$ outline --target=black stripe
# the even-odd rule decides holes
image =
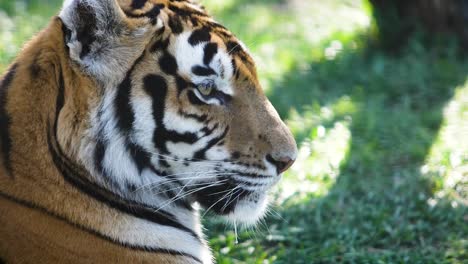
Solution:
[[[197,95],[194,95],[196,94],[192,91],[189,91],[187,95],[190,103],[194,105],[203,106],[201,105],[206,105],[206,103],[205,103],[199,99]]]
[[[266,170],[266,167],[265,166],[254,163],[248,163],[237,161],[229,161],[232,162],[234,164],[243,166],[248,167],[252,167],[262,170]]]
[[[233,41],[228,41],[226,44],[226,46],[228,53],[233,55],[237,55],[242,62],[247,65],[252,67],[254,66],[248,54],[245,52],[240,44],[240,43]]]
[[[212,69],[207,67],[203,67],[198,65],[192,67],[192,73],[199,76],[204,76],[217,75],[217,73]]]
[[[189,144],[193,144],[197,142],[198,138],[196,134],[188,132],[184,133],[183,134],[176,131],[163,129],[157,129],[159,133],[157,133],[157,140],[162,142],[166,142],[168,141],[172,142],[177,143],[181,142]]]
[[[214,125],[211,129],[207,127],[205,127],[200,131],[203,132],[204,136],[205,137],[210,135],[218,128],[219,124],[218,123]]]
[[[135,119],[133,110],[131,106],[130,100],[131,90],[132,81],[131,76],[134,71],[136,67],[143,58],[144,54],[142,54],[135,62],[127,73],[123,81],[119,84],[118,89],[117,95],[115,101],[116,114],[117,122],[118,126],[123,134],[127,136],[132,129],[133,124]]]
[[[169,44],[169,38],[165,39],[164,39],[156,41],[151,47],[150,52],[153,53],[157,51],[163,50],[167,49],[167,48]]]
[[[18,64],[14,64],[7,73],[4,77],[0,84],[0,132],[2,152],[4,166],[8,174],[12,176],[11,169],[12,171],[10,154],[11,152],[12,141],[10,133],[10,123],[11,121],[6,108],[7,100],[8,89],[12,82],[14,78],[16,71],[18,67]]]
[[[211,28],[217,29],[219,32],[216,33],[221,33],[226,37],[232,37],[232,35],[226,27],[216,22],[212,21],[206,21],[206,25],[210,27]]]
[[[203,61],[205,65],[209,65],[218,51],[218,45],[215,43],[208,43],[204,48],[204,56]]]
[[[138,145],[133,143],[129,143],[129,146],[128,146],[130,154],[135,163],[140,174],[142,173],[143,169],[147,168],[145,167],[150,167],[151,161],[150,163],[151,155],[147,152],[142,148],[142,147]]]
[[[184,8],[179,8],[178,6],[171,4],[170,3],[169,9],[178,15],[185,18],[193,18],[194,14],[195,15],[203,17],[207,17],[208,16],[207,14],[194,9],[188,8],[182,9]]]
[[[235,75],[235,79],[238,80],[240,80],[241,72],[239,69],[236,69]]]
[[[111,243],[133,250],[151,253],[164,254],[170,255],[190,258],[200,263],[203,263],[200,259],[190,254],[168,249],[154,247],[144,246],[140,246],[123,242],[121,241],[117,241],[113,238],[101,233],[97,231],[76,223],[71,221],[68,219],[43,207],[37,205],[33,203],[10,196],[1,192],[0,193],[0,197],[28,208],[39,211],[66,223],[85,232],[98,237]]]
[[[140,9],[144,7],[147,1],[148,0],[133,0],[131,4],[131,8],[136,9]]]
[[[179,17],[175,15],[171,15],[169,19],[169,26],[171,29],[173,34],[179,34],[183,32],[183,26],[181,21]]]
[[[184,78],[180,76],[176,76],[176,83],[179,97],[182,92],[182,91],[188,88],[189,86],[189,82],[187,82]]]
[[[164,4],[156,4],[151,10],[145,13],[139,14],[134,14],[129,12],[125,12],[125,13],[128,17],[135,18],[142,18],[146,17],[149,18],[152,24],[155,25],[157,21],[157,17],[159,16],[161,9],[165,8]]]
[[[178,68],[177,62],[174,56],[167,52],[165,52],[161,57],[159,60],[159,64],[162,70],[167,74],[172,75],[176,75]]]
[[[101,176],[106,181],[104,181],[107,185],[107,186],[112,188],[116,190],[120,190],[122,189],[121,185],[116,182],[108,173],[104,165],[104,160],[107,150],[107,141],[103,135],[104,125],[101,125],[97,136],[95,147],[93,155],[95,169]],[[103,110],[101,107],[98,112],[98,116],[97,119],[100,120],[103,114]]]
[[[86,56],[91,52],[91,47],[94,42],[97,41],[96,32],[95,32],[98,28],[98,22],[95,14],[91,6],[81,1],[79,1],[76,8],[77,12],[77,16],[79,17],[80,23],[77,23],[76,38],[80,43],[82,48],[80,54],[80,59],[82,59]]]
[[[226,30],[228,29],[224,28],[222,28],[216,25],[213,25],[213,23],[207,22],[206,26],[207,26],[213,29],[216,29],[216,34],[220,36],[225,41],[229,39],[230,39],[234,38],[233,34]]]
[[[83,172],[83,169],[71,161],[63,152],[57,140],[57,129],[59,116],[64,104],[64,84],[63,75],[61,72],[59,82],[59,89],[56,101],[56,114],[54,122],[54,129],[52,132],[49,126],[47,131],[49,151],[51,153],[54,164],[61,173],[65,180],[77,188],[84,193],[103,203],[113,208],[133,216],[153,222],[157,224],[172,227],[186,232],[198,240],[201,240],[194,232],[175,220],[175,216],[163,210],[159,210],[149,205],[129,201],[99,186],[89,180],[87,173]]]
[[[101,178],[102,177],[106,179],[106,183],[119,190],[121,188],[113,179],[107,172],[107,171],[104,165],[104,159],[106,156],[107,149],[106,145],[107,146],[105,142],[103,142],[104,140],[101,135],[103,133],[99,133],[99,138],[96,143],[96,145],[94,148],[94,167],[99,174],[101,174]]]
[[[65,82],[63,74],[63,73],[62,69],[60,72],[59,79],[59,83],[58,92],[56,100],[56,110],[55,115],[56,119],[54,123],[54,131],[57,132],[58,123],[58,119],[62,108],[64,107],[65,99]]]
[[[165,143],[159,140],[157,135],[158,131],[162,130],[164,126],[163,121],[164,117],[165,103],[165,99],[167,95],[167,82],[162,76],[158,75],[149,75],[144,78],[144,88],[146,92],[153,100],[152,107],[153,105],[153,118],[156,124],[156,128],[154,132],[153,139],[154,145],[164,153],[168,153]]]
[[[239,53],[243,51],[242,46],[241,47],[240,43],[233,41],[229,41],[226,43],[226,47],[229,54],[235,54]]]
[[[185,118],[193,119],[201,123],[205,123],[207,121],[208,117],[209,116],[205,114],[201,115],[187,113],[179,109],[178,114],[184,117]]]
[[[104,139],[99,139],[97,143],[96,144],[94,154],[94,162],[96,170],[100,173],[103,178],[108,186],[116,190],[121,190],[122,187],[114,180],[114,178],[109,175],[104,166],[104,159],[107,149],[106,150],[106,145],[102,140]]]
[[[104,143],[100,140],[99,139],[95,146],[94,157],[94,164],[95,168],[101,175],[105,174],[105,171],[104,164],[103,164],[106,151],[106,147]]]
[[[121,131],[126,135],[131,131],[134,120],[134,114],[130,104],[131,82],[130,75],[132,71],[129,71],[123,82],[118,86],[118,90],[117,95],[115,100],[115,104],[117,124]]]
[[[248,173],[237,170],[226,170],[222,172],[238,174],[246,177],[255,178],[260,178],[265,179],[272,178],[272,176],[263,175],[259,174],[252,173]]]
[[[205,160],[206,158],[205,156],[207,151],[218,143],[225,138],[229,130],[229,127],[227,127],[224,131],[222,135],[213,139],[209,141],[206,147],[198,151],[193,155],[193,159],[198,160]]]
[[[237,66],[237,64],[234,58],[232,58],[231,61],[231,63],[233,71],[233,75],[235,75],[235,79],[238,80],[239,78],[239,70]]]
[[[194,31],[193,32],[189,38],[188,41],[192,46],[196,46],[197,44],[205,42],[209,42],[211,39],[211,35],[209,29],[205,28],[201,28]]]

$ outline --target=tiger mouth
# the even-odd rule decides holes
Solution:
[[[218,215],[227,215],[233,213],[240,203],[244,203],[247,201],[253,204],[259,203],[258,197],[266,195],[267,192],[280,181],[281,176],[265,176],[257,175],[258,177],[254,178],[247,174],[235,174],[237,175],[232,175],[224,181],[221,180],[219,184],[213,183],[207,183],[198,191],[194,193],[195,200],[208,212],[213,212]]]
[[[254,191],[262,191],[262,190],[266,191],[270,189],[278,183],[281,179],[281,175],[275,176],[264,176],[257,178],[253,178],[249,176],[247,176],[243,174],[238,174],[240,175],[236,175],[232,176],[232,179],[239,185],[246,189],[248,189]]]

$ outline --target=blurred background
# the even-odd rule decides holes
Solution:
[[[262,83],[268,96],[296,137],[300,150],[299,159],[273,193],[272,207],[267,218],[254,228],[239,230],[237,244],[234,229],[215,219],[206,220],[207,231],[218,263],[467,263],[468,253],[468,0],[201,0],[210,12],[247,44],[257,63]],[[0,73],[4,71],[26,40],[45,25],[61,6],[61,0],[0,0]]]

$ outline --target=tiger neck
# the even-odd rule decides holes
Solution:
[[[107,152],[113,151],[117,152],[121,149],[110,150],[106,147],[107,142],[101,137],[103,132],[101,128],[107,124],[98,123],[96,134],[72,131],[65,137],[58,135],[61,123],[68,127],[73,126],[70,120],[77,120],[77,118],[68,118],[62,113],[68,111],[66,96],[68,91],[79,91],[81,87],[63,87],[59,87],[56,102],[56,116],[52,135],[48,135],[48,142],[54,164],[62,176],[64,180],[90,199],[109,208],[109,211],[115,211],[119,216],[131,219],[134,224],[127,225],[123,230],[120,239],[126,239],[135,243],[143,238],[144,246],[152,245],[156,248],[162,248],[184,253],[204,263],[211,262],[211,254],[203,237],[198,211],[190,205],[170,202],[165,195],[153,195],[147,192],[141,193],[131,183],[115,181],[116,174],[102,161]],[[116,168],[128,178],[149,174],[151,178],[162,178],[146,158],[144,168],[138,167],[136,171],[130,166],[121,166],[121,164],[129,164],[128,160],[114,160],[108,163]],[[85,112],[91,114],[88,119],[84,118],[86,124],[81,124],[82,127],[93,128],[92,121],[105,111],[101,108],[94,108],[98,111],[89,111],[94,106],[105,106],[107,102],[95,104],[86,101]],[[65,138],[76,139],[80,140],[80,148],[69,151],[63,151],[62,146],[72,147],[71,141],[62,140]],[[125,88],[120,84],[126,82],[125,78],[113,84],[118,92]],[[121,223],[121,219],[112,221],[108,226],[112,228]],[[140,58],[136,58],[133,66],[129,65],[129,75]],[[131,152],[142,152],[141,147],[134,146]],[[95,163],[90,166],[89,156],[102,164]],[[131,143],[129,140],[124,142],[112,142],[125,146]],[[72,80],[63,80],[64,84],[72,84]],[[88,94],[85,98],[93,98],[95,94]],[[94,148],[92,155],[85,150]],[[103,94],[100,100],[104,101],[108,98]],[[140,157],[150,155],[146,153],[139,153]],[[63,68],[70,67],[68,63]],[[76,102],[72,108],[77,108]],[[96,92],[92,89],[89,93]],[[129,235],[129,231],[135,233]],[[82,134],[86,134],[85,139]],[[68,157],[76,157],[72,159]]]

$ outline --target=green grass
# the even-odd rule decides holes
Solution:
[[[396,54],[388,54],[372,44],[375,38],[369,5],[358,0],[302,1],[296,0],[204,0],[207,8],[246,43],[257,61],[262,82],[270,99],[292,130],[300,147],[299,159],[273,194],[272,210],[267,218],[254,230],[240,230],[238,244],[232,227],[212,218],[206,221],[210,242],[219,263],[466,263],[468,255],[468,59],[461,55],[462,48],[457,46],[455,41],[445,38],[429,42],[426,36],[416,35],[402,45],[406,48]],[[6,7],[7,12],[0,12],[0,71],[15,56],[22,42],[46,23],[46,18],[58,10],[58,2],[45,6],[39,4],[12,7],[11,1],[0,0],[0,9]]]
[[[30,39],[33,34],[45,27],[52,16],[57,13],[62,2],[61,0],[50,0],[46,1],[36,0],[24,0],[20,1],[0,0],[0,72],[3,72],[7,65],[16,55],[26,40]]]

